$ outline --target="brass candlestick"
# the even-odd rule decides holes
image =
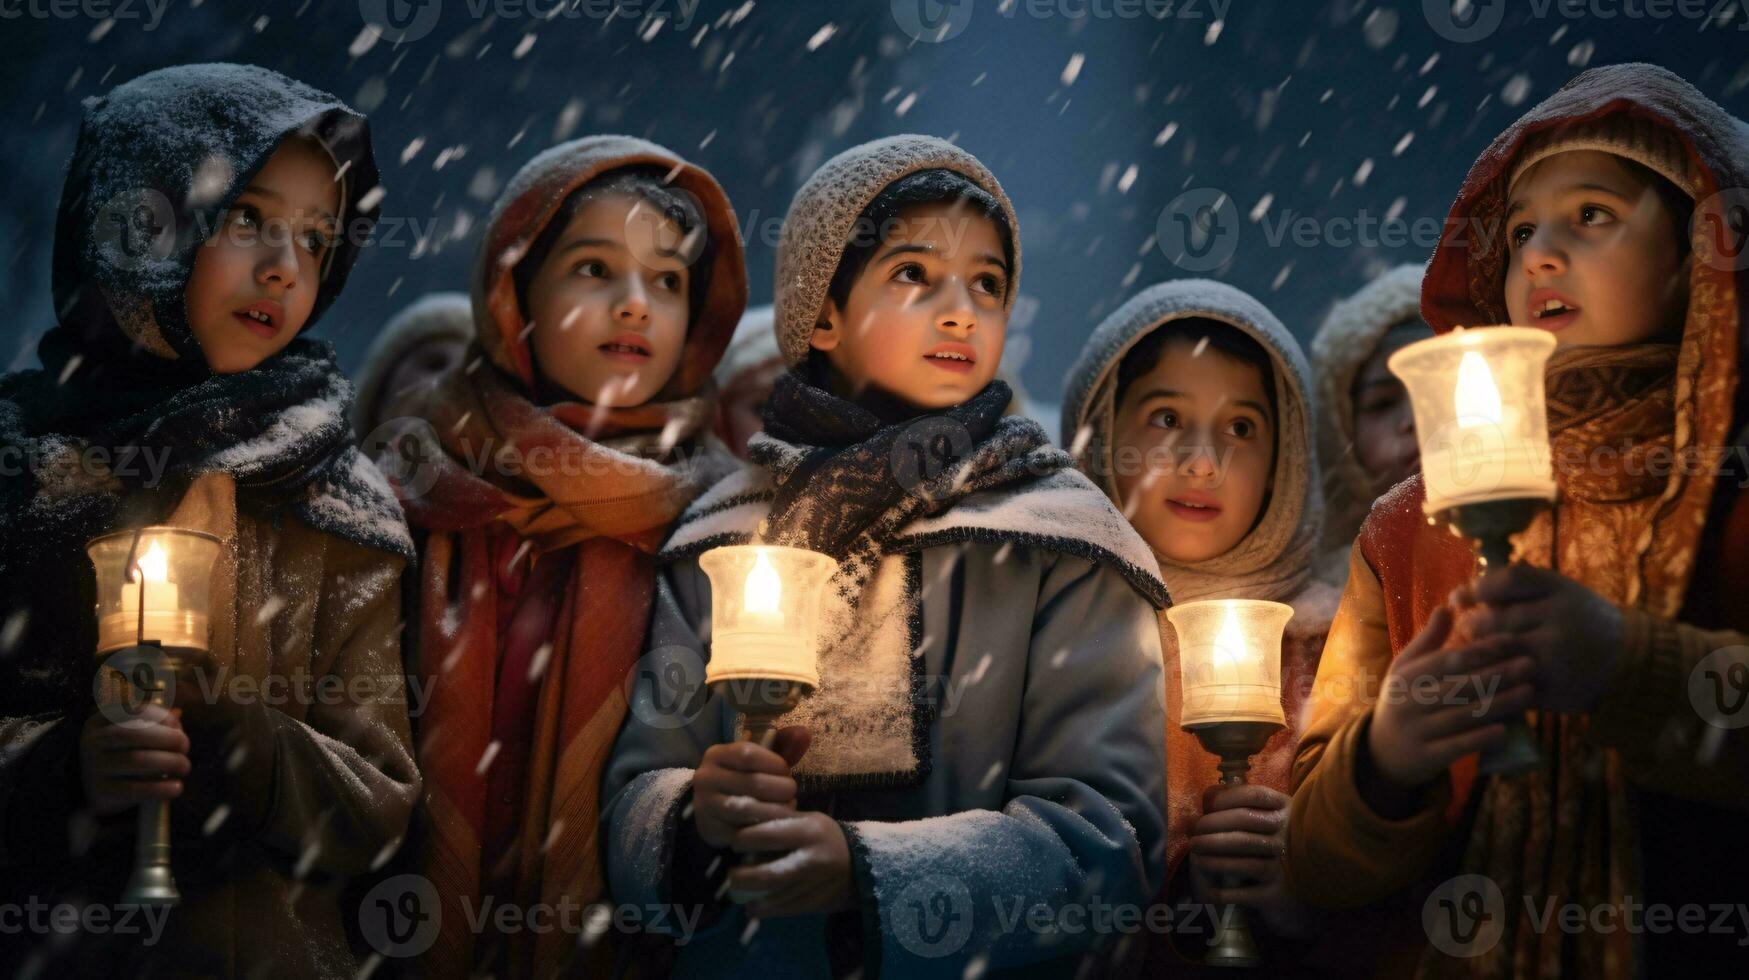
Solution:
[[[1525,529],[1538,513],[1550,507],[1550,501],[1540,497],[1523,497],[1455,505],[1439,512],[1436,519],[1442,520],[1460,536],[1469,539],[1484,569],[1505,568],[1511,561],[1511,536]],[[1536,737],[1523,715],[1505,720],[1505,739],[1499,746],[1483,754],[1479,763],[1479,771],[1485,774],[1509,776],[1527,772],[1540,766],[1542,757]]]
[[[1183,727],[1197,736],[1204,748],[1220,758],[1221,786],[1246,784],[1252,757],[1263,749],[1271,736],[1285,726],[1274,722],[1226,721]],[[1263,959],[1257,946],[1249,911],[1241,906],[1229,905],[1222,908],[1215,936],[1205,958],[1206,964],[1225,967],[1250,967],[1259,965]]]

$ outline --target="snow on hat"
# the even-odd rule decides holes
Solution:
[[[1021,257],[1018,222],[1013,206],[992,173],[970,153],[940,138],[906,133],[871,141],[844,151],[823,164],[796,193],[786,216],[776,258],[775,333],[785,361],[792,367],[806,359],[818,315],[858,219],[879,194],[898,179],[922,170],[943,169],[963,175],[992,196],[1005,213],[1011,230],[1013,266],[1004,305],[1010,309],[1018,292]]]

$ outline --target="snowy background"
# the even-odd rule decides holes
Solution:
[[[847,0],[831,3],[748,0],[291,0],[281,3],[164,0],[0,0],[0,195],[1,359],[8,370],[34,365],[34,342],[51,323],[49,261],[55,205],[83,99],[154,67],[209,60],[247,61],[280,70],[337,94],[370,115],[386,189],[380,242],[365,254],[344,295],[318,328],[355,367],[375,330],[395,311],[427,290],[463,288],[485,215],[504,181],[532,154],[561,138],[620,131],[653,139],[710,168],[727,188],[746,236],[753,303],[769,302],[777,226],[795,188],[818,163],[843,148],[888,133],[915,131],[950,137],[987,162],[1018,206],[1026,264],[1007,365],[1035,402],[1059,402],[1063,375],[1092,326],[1131,292],[1153,281],[1200,273],[1222,278],[1262,297],[1303,340],[1333,301],[1391,263],[1425,259],[1469,162],[1510,121],[1586,66],[1643,59],[1673,68],[1740,118],[1749,114],[1749,0],[1483,0],[1451,19],[1448,0],[1273,2],[1250,0]],[[1226,199],[1225,224],[1187,256],[1173,233],[1178,220]],[[389,35],[366,28],[367,16],[387,25]]]

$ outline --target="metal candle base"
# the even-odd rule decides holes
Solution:
[[[138,811],[135,866],[121,898],[121,904],[172,908],[180,905],[180,894],[173,877],[170,864],[171,846],[169,803],[160,800],[140,804]],[[163,647],[153,640],[126,651],[138,654],[138,665],[152,665],[143,679],[137,671],[127,679],[146,695],[146,703],[168,708],[165,677],[176,673],[187,660],[181,650]]]
[[[1186,726],[1199,740],[1205,749],[1218,757],[1222,785],[1244,784],[1251,765],[1250,758],[1262,750],[1271,736],[1284,726],[1268,722],[1218,722],[1204,725]],[[1259,965],[1262,959],[1251,924],[1251,917],[1246,909],[1236,905],[1223,908],[1215,938],[1204,960],[1208,965],[1224,967],[1251,967]]]
[[[795,707],[812,689],[808,684],[793,680],[748,678],[743,677],[719,681],[712,686],[731,708],[742,715],[748,731],[748,740],[768,749],[773,748],[778,727],[777,721]],[[739,863],[743,865],[759,864],[775,855],[749,853],[742,856]],[[739,895],[732,892],[730,897],[739,903],[749,900],[757,895]]]
[[[1549,500],[1531,497],[1499,500],[1453,506],[1440,512],[1438,517],[1470,541],[1487,569],[1502,568],[1511,562],[1510,536],[1525,529],[1540,511],[1550,506]],[[1498,747],[1483,754],[1478,771],[1487,775],[1510,776],[1530,771],[1542,765],[1542,756],[1535,736],[1523,716],[1505,721],[1505,739]]]

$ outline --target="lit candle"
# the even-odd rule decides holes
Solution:
[[[781,610],[782,582],[777,572],[770,562],[768,553],[761,551],[747,577],[743,602],[742,628],[752,630],[781,631],[785,625],[785,616]]]
[[[131,581],[123,583],[121,599],[123,618],[131,622],[138,618],[142,588],[146,594],[146,613],[149,620],[154,616],[175,614],[179,607],[179,590],[175,584],[168,581],[168,560],[160,544],[154,541],[146,553],[137,559]]]
[[[1282,633],[1294,610],[1286,604],[1257,600],[1204,600],[1174,605],[1166,613],[1177,634],[1182,687],[1181,724],[1186,726],[1229,721],[1250,721],[1285,724],[1281,701],[1279,664]]]
[[[1420,444],[1427,513],[1432,516],[1453,507],[1509,499],[1551,500],[1555,497],[1545,411],[1544,368],[1556,342],[1546,330],[1497,325],[1481,329],[1459,329],[1406,346],[1389,357],[1389,369],[1402,380],[1410,395]]]

